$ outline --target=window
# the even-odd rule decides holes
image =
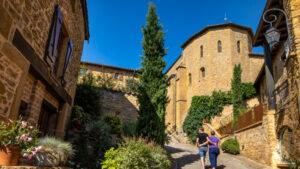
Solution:
[[[123,74],[119,74],[119,80],[122,81],[123,81]]]
[[[203,68],[200,69],[202,78],[205,78],[205,68],[201,67]]]
[[[240,41],[237,41],[237,52],[240,53]]]
[[[219,53],[222,52],[222,44],[220,40],[218,42],[218,51]]]
[[[200,49],[200,57],[203,57],[203,46],[201,44]]]
[[[41,134],[41,136],[55,136],[56,129],[58,117],[58,112],[57,108],[56,108],[48,102],[44,100],[42,104],[39,120],[38,125],[39,123]]]
[[[119,78],[119,74],[117,73],[115,73],[114,78],[115,79],[117,80]]]
[[[73,50],[73,45],[71,37],[70,39],[67,32],[63,24],[63,16],[59,6],[56,6],[52,22],[52,24],[49,35],[48,42],[46,49],[45,61],[46,61],[51,68],[53,74],[58,78],[62,80],[62,83],[64,80],[64,76],[68,66],[69,65]]]
[[[193,83],[192,82],[192,77],[190,72],[189,74],[189,84]]]

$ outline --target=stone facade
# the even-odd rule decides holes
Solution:
[[[86,4],[86,0],[55,0],[51,1],[41,0],[0,0],[0,104],[0,119],[17,119],[19,115],[33,123],[40,125],[44,134],[56,135],[58,137],[63,137],[65,125],[69,116],[74,96],[84,41],[89,39],[87,12]],[[49,61],[50,56],[52,60]]]
[[[138,102],[136,93],[131,91],[127,91],[126,84],[128,79],[133,79],[137,82],[139,80],[137,75],[138,71],[133,69],[124,68],[113,66],[93,63],[85,62],[81,62],[81,75],[91,74],[95,77],[99,76],[102,78],[106,78],[114,84],[110,88],[102,90],[101,97],[101,109],[99,112],[101,116],[108,114],[113,114],[118,115],[123,123],[129,122],[133,122],[137,120],[138,112]],[[79,84],[81,80],[81,77],[79,77]]]
[[[170,98],[170,102],[167,107],[166,122],[170,129],[176,127],[177,129],[181,129],[184,119],[186,116],[193,96],[198,95],[209,95],[214,91],[229,91],[231,88],[231,79],[233,75],[233,69],[235,65],[240,63],[243,71],[242,74],[242,81],[247,82],[254,82],[259,71],[263,63],[263,58],[261,54],[256,54],[252,53],[252,42],[253,34],[251,28],[231,23],[227,23],[218,25],[208,26],[188,39],[182,46],[183,50],[182,54],[167,71],[171,85],[168,89],[168,97]]]

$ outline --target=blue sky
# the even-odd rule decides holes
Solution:
[[[140,67],[141,60],[140,55],[143,55],[141,43],[143,36],[141,30],[142,25],[145,24],[149,0],[87,0],[90,32],[91,37],[89,43],[85,42],[83,53],[82,60],[85,61],[136,69]],[[227,21],[251,27],[255,33],[257,27],[265,5],[266,0],[151,0],[157,8],[157,12],[160,18],[160,22],[166,32],[165,39],[165,46],[168,50],[165,60],[167,63],[167,68],[171,65],[182,52],[181,46],[188,38],[208,25],[224,23],[225,12],[227,16]],[[262,52],[260,47],[253,52]]]

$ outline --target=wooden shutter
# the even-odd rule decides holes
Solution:
[[[64,77],[67,68],[70,62],[72,53],[73,51],[73,46],[72,39],[70,39],[68,45],[68,47],[66,55],[65,62],[63,70],[63,75]]]
[[[52,67],[54,64],[58,54],[58,42],[60,33],[63,20],[63,17],[60,9],[58,5],[56,8],[56,10],[53,18],[52,25],[50,32],[48,46],[46,50],[46,54],[45,59],[48,64]]]

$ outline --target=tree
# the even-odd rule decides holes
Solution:
[[[236,65],[235,64],[233,78],[231,81],[232,95],[233,108],[234,116],[236,119],[239,115],[239,107],[240,109],[243,105],[243,95],[242,88],[241,75],[242,71],[241,66],[240,64]]]
[[[148,11],[146,25],[142,27],[142,31],[144,36],[143,39],[142,44],[144,56],[141,56],[142,60],[142,65],[141,72],[139,76],[140,80],[138,100],[139,102],[139,114],[137,124],[137,134],[147,136],[150,140],[154,140],[157,144],[163,145],[166,139],[165,128],[165,113],[166,105],[168,101],[167,94],[167,89],[168,85],[167,80],[167,76],[163,72],[166,66],[166,62],[162,59],[166,54],[167,49],[164,48],[164,37],[165,33],[162,26],[159,22],[159,19],[156,13],[156,8],[150,1]]]

